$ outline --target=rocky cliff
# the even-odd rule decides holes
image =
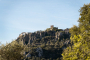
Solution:
[[[24,48],[26,49],[24,51],[23,49],[22,55],[24,52],[24,59],[27,59],[27,57],[30,57],[30,59],[39,58],[37,57],[42,57],[42,59],[49,59],[49,58],[53,59],[57,59],[61,60],[59,58],[63,57],[61,56],[62,52],[67,46],[71,45],[70,40],[70,35],[72,34],[69,33],[69,29],[67,28],[63,30],[64,29],[59,29],[56,27],[55,27],[52,25],[51,27],[46,29],[47,30],[41,31],[42,30],[34,32],[33,33],[29,32],[22,32],[16,40],[18,43],[23,45],[28,46]],[[28,49],[26,48],[28,47]]]
[[[64,39],[69,38],[70,38],[69,28],[68,30],[68,28],[64,30],[63,29],[59,29],[56,27],[51,26],[51,28],[48,28],[44,31],[37,31],[33,33],[29,32],[22,32],[16,40],[17,42],[18,40],[18,43],[26,45],[29,44],[33,45],[33,43],[39,45],[41,44],[38,44],[42,41],[46,43],[48,42],[46,41],[53,40],[55,41],[63,39],[64,37]]]

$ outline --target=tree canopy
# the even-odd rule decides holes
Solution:
[[[85,3],[83,7],[81,7],[81,8],[79,12],[80,12],[80,16],[81,16],[78,21],[79,22],[79,26],[78,27],[74,25],[70,30],[71,36],[70,38],[73,43],[73,46],[70,46],[65,49],[62,54],[63,58],[63,60],[90,60],[90,4],[85,5]]]
[[[7,46],[2,45],[0,51],[0,60],[18,60],[16,59],[21,60],[22,57],[23,59],[23,55],[21,55],[21,52],[24,48],[25,47],[19,44],[15,41],[14,41],[10,44],[5,45]]]

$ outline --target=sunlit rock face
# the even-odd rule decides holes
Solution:
[[[30,47],[32,44],[32,46],[37,45],[35,46],[42,45],[40,43],[44,42],[45,44],[48,43],[47,45],[54,45],[50,42],[53,40],[56,42],[60,41],[64,44],[61,49],[62,50],[66,49],[66,45],[70,44],[70,40],[67,39],[67,40],[63,42],[63,38],[71,38],[70,37],[69,29],[68,28],[64,30],[62,29],[58,29],[57,27],[51,26],[51,27],[44,31],[37,31],[32,33],[30,32],[22,32],[16,40],[17,41],[19,41],[17,42],[23,45],[27,45],[27,47],[30,43]],[[27,51],[23,52],[23,56],[24,54],[25,58],[30,57],[34,55],[37,57],[40,57],[44,55],[44,49],[39,47],[38,49],[37,47],[35,54],[32,53],[31,55],[30,51],[26,52]],[[59,45],[59,43],[56,44]],[[68,37],[66,37],[66,36],[67,36]],[[37,53],[36,54],[36,52],[37,52]]]
[[[52,24],[49,29],[48,27],[48,30],[42,31],[41,30],[39,31],[33,32],[35,33],[27,32],[22,32],[16,40],[21,44],[25,45],[30,44],[34,43],[32,42],[38,39],[39,40],[45,39],[43,38],[47,36],[52,36],[54,38],[52,39],[56,41],[65,37],[63,36],[66,34],[70,37],[69,29],[68,28],[64,30],[62,29],[58,29],[58,28],[53,26]],[[62,32],[61,33],[61,31],[62,31]]]
[[[63,35],[63,33],[61,32],[56,32],[55,35],[56,39],[54,40],[56,40],[60,39]]]

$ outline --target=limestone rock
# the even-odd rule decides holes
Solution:
[[[43,51],[40,47],[36,49],[36,52],[38,52],[38,56],[41,57],[43,55]]]
[[[55,34],[56,40],[61,39],[59,38],[63,36],[63,33],[61,32],[56,32]]]
[[[24,57],[25,56],[24,60],[29,57],[31,57],[31,54],[29,52],[25,52],[24,50],[23,55],[21,51],[21,53]]]
[[[38,52],[38,57],[40,57],[44,54],[43,53],[42,47],[41,49],[40,47],[36,49],[37,54]],[[25,58],[31,57],[30,51],[26,52],[25,51],[20,53],[24,56],[25,56]],[[35,54],[35,56],[36,56],[36,55]]]
[[[38,31],[34,32],[35,33],[27,32],[22,32],[18,38],[17,39],[18,42],[24,45],[31,44],[32,46],[33,41],[38,40],[36,39],[43,40],[43,38],[47,36],[51,36],[55,37],[54,40],[56,41],[60,39],[62,39],[64,33],[62,33],[65,32],[65,34],[68,34],[69,36],[71,35],[69,34],[68,33],[69,33],[69,29],[68,28],[64,30],[63,30],[63,32],[61,32],[62,30],[63,29],[59,29],[55,27],[53,26],[55,25],[51,25],[50,29],[56,29],[58,31],[53,30],[45,31],[40,31],[42,30]],[[46,42],[45,41],[45,43],[46,43]]]

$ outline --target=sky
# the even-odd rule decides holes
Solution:
[[[23,32],[33,32],[37,31],[42,30],[42,31],[48,28],[50,28],[51,25],[54,25],[54,27],[58,27],[58,29],[64,29],[73,27],[73,25],[79,26],[78,25],[79,22],[77,22],[80,16],[79,8],[80,10],[81,6],[82,8],[84,4],[89,4],[89,2],[90,0],[0,0],[0,40],[1,44],[6,44],[6,42],[8,43],[13,42],[11,41],[17,39],[17,38],[19,35],[20,34]]]

